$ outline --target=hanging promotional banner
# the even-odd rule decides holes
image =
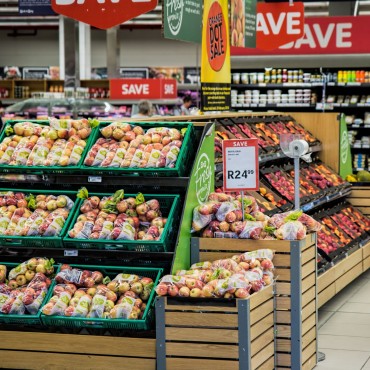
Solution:
[[[259,168],[258,145],[258,139],[233,139],[231,140],[223,140],[222,143],[223,165],[223,187],[225,192],[235,192],[255,190],[259,190]]]
[[[201,43],[202,17],[202,8],[203,0],[164,0],[162,10],[163,8],[163,33],[165,38],[197,43]]]
[[[320,55],[327,54],[357,54],[370,53],[370,44],[364,35],[370,33],[370,16],[350,16],[336,17],[332,16],[330,17],[310,17],[305,19],[304,30],[304,35],[299,40],[293,41],[281,46],[277,49],[268,51],[258,49],[231,47],[231,53],[233,56],[256,55],[309,55],[316,54]],[[276,19],[273,27],[270,23],[266,25],[270,31],[276,24]],[[257,27],[257,39],[261,31],[261,26]]]
[[[350,142],[348,134],[347,126],[344,113],[340,115],[340,145],[339,152],[340,158],[339,173],[342,178],[344,178],[348,175],[353,174],[352,161],[351,150],[350,146]]]
[[[36,16],[34,15],[43,16],[51,15],[55,16],[56,15],[51,6],[51,0],[19,0],[18,3],[18,11],[20,15],[31,16]]]
[[[302,38],[304,34],[304,4],[301,2],[295,2],[291,4],[288,2],[280,2],[276,3],[257,3],[257,25],[256,23],[257,38],[256,44],[258,49],[267,50],[272,50],[288,43],[293,42]]]
[[[51,0],[52,8],[57,14],[60,14],[95,27],[101,29],[108,29],[121,24],[140,15],[148,12],[154,9],[158,5],[158,0],[92,0],[88,1],[82,0]]]
[[[177,98],[177,81],[174,79],[137,79],[134,78],[130,79],[110,79],[110,95],[111,99],[173,99]]]
[[[230,84],[231,80],[230,65],[230,50],[229,37],[228,14],[228,0],[204,0],[203,22],[202,43],[201,72],[201,111],[221,111],[230,110],[230,105],[231,101],[230,94]]]
[[[257,0],[231,0],[230,26],[231,40],[231,45],[238,47],[248,47],[252,48],[256,47],[256,26]]]

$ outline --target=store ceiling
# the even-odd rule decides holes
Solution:
[[[0,28],[54,28],[58,27],[58,16],[53,16],[44,17],[40,16],[22,16],[18,15],[18,0],[0,0]],[[161,27],[162,19],[162,7],[161,3],[152,11],[146,14],[144,14],[126,23],[122,27],[127,27],[131,28],[138,27],[142,28],[155,27]],[[309,2],[305,2],[305,13],[307,17],[318,16],[329,16],[329,1],[319,1],[317,2],[311,1]],[[358,0],[353,8],[357,10],[357,15],[370,15],[370,0]],[[340,7],[340,2],[336,4]]]

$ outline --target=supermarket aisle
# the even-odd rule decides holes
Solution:
[[[369,270],[353,282],[319,310],[319,350],[326,354],[326,360],[320,363],[315,369],[322,370],[370,370],[370,270]]]

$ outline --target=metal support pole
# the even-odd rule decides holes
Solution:
[[[119,39],[118,35],[119,27],[114,27],[106,30],[107,42],[107,71],[109,79],[114,78],[119,78],[120,76],[119,72],[120,64],[120,50]]]
[[[199,238],[191,238],[190,251],[190,263],[191,265],[195,263],[199,262]]]
[[[157,369],[166,370],[166,353],[165,330],[165,297],[158,297],[156,301],[155,307],[156,319],[156,359]]]
[[[84,24],[86,23],[79,22],[79,57],[80,55],[79,62],[79,71],[81,79],[91,79],[91,29],[90,25]]]
[[[65,78],[64,87],[73,87],[75,88],[80,86],[79,69],[79,51],[77,47],[78,43],[77,22],[74,20],[66,17],[64,20],[64,34],[65,66]]]
[[[300,209],[300,180],[299,167],[299,163],[300,159],[298,158],[294,158],[294,169],[295,177],[294,175],[295,189],[295,209],[298,210]]]
[[[239,339],[238,337],[239,345],[239,370],[251,370],[251,349],[250,326],[250,300],[237,300],[238,316],[238,325]]]
[[[291,278],[291,370],[301,370],[302,366],[302,292],[301,269],[301,247],[299,242],[291,242],[290,258]]]

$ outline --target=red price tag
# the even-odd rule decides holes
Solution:
[[[223,140],[223,183],[224,191],[229,192],[235,192],[253,190],[259,190],[259,170],[258,147],[258,143],[257,139],[235,139],[231,140]]]

